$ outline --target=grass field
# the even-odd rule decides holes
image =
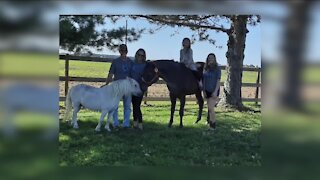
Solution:
[[[170,130],[167,126],[170,114],[170,104],[167,102],[152,102],[152,106],[146,106],[142,107],[144,119],[144,126],[145,130],[142,132],[134,129],[115,131],[110,133],[106,131],[97,133],[93,130],[97,124],[100,114],[98,113],[85,110],[80,111],[79,116],[79,123],[80,129],[76,130],[71,128],[69,124],[65,122],[60,122],[59,148],[60,162],[60,166],[100,166],[104,165],[127,166],[174,166],[178,165],[185,166],[260,166],[261,164],[260,144],[261,122],[261,114],[230,112],[219,109],[217,112],[217,132],[213,132],[207,131],[207,126],[204,119],[197,124],[192,124],[195,120],[197,111],[197,107],[195,103],[188,103],[185,108],[184,125],[183,129],[178,128],[179,122],[178,112],[175,113],[175,118],[173,126]],[[123,118],[122,107],[120,107],[119,115],[120,123]]]

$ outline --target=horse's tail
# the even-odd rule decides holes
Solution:
[[[72,110],[72,101],[70,96],[72,88],[68,91],[68,93],[66,97],[66,101],[65,106],[66,108],[64,116],[64,121],[67,121],[69,119],[71,108]]]

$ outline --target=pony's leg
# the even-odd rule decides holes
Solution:
[[[107,111],[102,111],[102,113],[100,117],[100,119],[97,126],[96,125],[95,131],[98,131],[99,132],[101,128],[101,124],[102,124],[105,117],[107,113]]]
[[[171,111],[170,120],[168,126],[170,128],[172,126],[175,109],[176,103],[176,97],[171,93],[170,92],[171,107]]]
[[[196,99],[197,97],[199,107],[197,120],[196,121],[195,123],[197,123],[201,120],[203,108],[204,102],[203,98],[201,94],[201,91],[198,91],[196,94]]]
[[[180,126],[178,127],[182,128],[183,126],[183,121],[182,123],[183,119],[184,113],[185,100],[185,96],[181,96],[183,97],[180,97],[180,108],[179,112],[180,118]]]
[[[72,122],[73,128],[78,129],[79,127],[77,121],[77,114],[80,110],[80,105],[76,104],[78,105],[75,104],[73,105],[74,109],[73,113]]]
[[[107,121],[105,127],[106,130],[110,132],[111,132],[109,122],[110,124],[110,121],[113,116],[114,111],[110,111],[108,114]]]

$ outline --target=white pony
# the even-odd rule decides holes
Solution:
[[[111,118],[113,114],[115,109],[118,107],[120,99],[125,95],[138,95],[143,94],[137,81],[131,78],[125,78],[127,79],[118,80],[113,82],[109,85],[101,86],[103,87],[98,88],[83,84],[76,85],[70,89],[66,98],[66,110],[64,119],[67,120],[69,116],[71,109],[71,105],[74,108],[72,120],[71,124],[73,125],[73,128],[79,128],[77,121],[77,114],[82,106],[87,109],[98,111],[102,111],[99,122],[95,129],[96,131],[100,131],[101,125],[105,117],[108,113],[107,122],[104,128],[110,132],[109,123]]]

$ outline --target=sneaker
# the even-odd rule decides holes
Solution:
[[[122,126],[123,131],[124,130],[127,130],[131,128],[130,126]]]
[[[137,129],[138,127],[138,121],[134,121],[133,124],[133,128]]]
[[[119,126],[112,126],[112,129],[115,131],[119,131],[120,127],[119,129]]]
[[[210,129],[215,130],[216,128],[216,121],[212,123],[212,122],[209,123]]]

